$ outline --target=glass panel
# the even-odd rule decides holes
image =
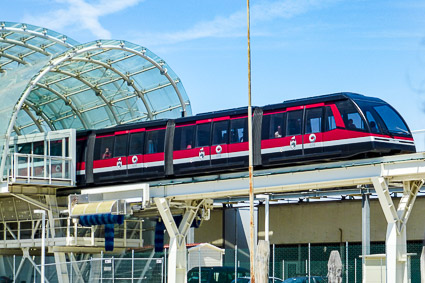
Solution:
[[[127,151],[128,135],[117,135],[119,136],[115,136],[115,144],[113,157],[117,157],[127,156]]]
[[[50,141],[50,156],[62,156],[62,141],[60,140],[53,140],[55,141]]]
[[[87,141],[88,140],[80,140],[76,142],[76,161],[77,163],[86,161],[85,160],[85,149]]]
[[[288,136],[299,135],[302,133],[302,129],[303,111],[301,110],[296,110],[298,111],[293,111],[287,112],[288,121],[287,124],[287,134]]]
[[[410,133],[407,126],[403,121],[402,119],[395,110],[388,105],[382,105],[378,106],[375,106],[374,108],[384,122],[388,130],[393,133],[401,134],[410,135]]]
[[[39,155],[44,155],[44,142],[42,141],[38,142],[36,142],[33,144],[33,148],[34,154]]]
[[[218,122],[214,122],[213,125],[213,145],[223,144],[228,143],[228,121],[220,121]]]
[[[113,136],[108,137],[96,138],[94,157],[95,160],[106,159],[108,159],[112,157],[112,152],[114,140]]]
[[[211,124],[209,123],[205,123],[207,124],[201,124],[197,125],[196,140],[196,147],[210,146],[210,132]]]
[[[164,146],[165,130],[153,130],[155,131],[150,131],[146,132],[146,142],[145,153],[147,154],[151,154],[155,153],[164,152]]]
[[[263,116],[263,121],[262,128],[263,126],[262,135],[262,139],[270,139],[284,137],[285,135],[285,113],[279,113],[275,114],[267,115]]]
[[[242,118],[244,119],[239,119],[231,120],[231,134],[230,138],[231,138],[230,142],[233,143],[245,142],[248,141],[247,128],[247,118]]]
[[[130,144],[129,155],[138,155],[143,153],[144,132],[137,132],[139,133],[134,133],[130,134]]]
[[[354,104],[350,101],[348,100],[336,102],[338,108],[347,129],[350,129],[365,130],[365,122],[358,111]]]
[[[365,113],[367,121],[368,120],[371,131],[371,132],[375,133],[379,133],[382,131],[377,127],[377,123],[376,120],[373,116],[372,112],[371,111],[366,111]]]
[[[331,107],[326,107],[325,114],[326,124],[325,131],[328,131],[336,129],[336,123],[334,115],[332,111]]]
[[[309,108],[311,109],[306,109],[306,116],[305,133],[308,134],[321,132],[322,126],[322,122],[323,108]]]
[[[174,150],[180,150],[189,149],[193,148],[194,144],[193,143],[193,139],[195,130],[195,126],[193,124],[192,126],[188,126],[178,127],[175,128],[174,143]]]

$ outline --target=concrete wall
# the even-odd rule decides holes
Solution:
[[[274,232],[270,239],[272,244],[322,243],[355,242],[361,242],[361,200],[326,201],[295,204],[270,204],[270,230]],[[201,227],[195,231],[195,242],[206,242],[221,246],[223,242],[222,208],[213,210],[211,220],[205,221]],[[408,240],[421,240],[424,238],[425,226],[425,197],[419,197],[416,201],[407,225],[407,236]],[[387,224],[378,200],[373,198],[370,205],[371,221],[371,241],[385,241],[386,230]],[[259,236],[264,235],[264,206],[260,206],[259,213]],[[399,198],[395,200],[397,206]]]

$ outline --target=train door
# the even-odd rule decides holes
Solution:
[[[229,152],[229,117],[213,119],[213,123],[211,153],[211,163],[212,167],[217,167],[219,168],[228,164]]]
[[[289,150],[289,144],[290,138],[286,137],[286,113],[282,110],[270,113],[264,113],[262,119],[261,148],[262,164],[264,165],[276,163],[283,162],[285,154],[285,151]]]
[[[128,141],[128,131],[123,131],[125,132],[119,132],[115,133],[114,149],[111,155],[115,163],[115,168],[112,175],[118,178],[126,178],[127,176],[127,169]]]
[[[108,135],[100,135],[96,137],[94,149],[93,160],[93,177],[94,183],[99,183],[106,182],[110,181],[114,179],[113,172],[115,169],[117,164],[117,160],[113,158],[113,154],[112,150],[114,149],[114,137],[113,133]]]
[[[196,124],[194,123],[192,124],[180,125],[176,125],[174,133],[173,156],[173,162],[174,172],[176,175],[183,174],[199,169],[199,163],[201,160],[199,156],[199,150],[195,146],[195,138]]]
[[[323,152],[323,132],[322,128],[323,114],[323,107],[316,107],[312,108],[306,107],[305,112],[305,119],[303,141],[303,145],[304,155],[316,155],[320,156]]]
[[[165,175],[165,157],[164,153],[165,137],[165,128],[159,128],[153,129],[146,130],[145,137],[144,154],[143,159],[144,165],[143,174],[146,176],[151,176],[160,177]]]
[[[140,178],[143,173],[143,166],[144,162],[143,155],[143,147],[144,143],[145,129],[138,129],[136,130],[131,130],[129,135],[129,154],[127,158],[128,169],[128,177],[131,179],[135,179]]]
[[[247,117],[243,118],[239,117],[240,118],[232,118],[230,121],[230,136],[229,151],[228,155],[229,157],[228,162],[233,166],[231,167],[237,166],[241,166],[248,165],[248,155],[249,151],[248,140]]]
[[[285,157],[292,157],[296,158],[303,154],[303,136],[302,134],[303,130],[303,126],[304,106],[300,106],[298,107],[288,108],[287,116],[286,131],[286,136],[285,140],[286,144]]]
[[[196,121],[195,143],[195,147],[193,163],[194,163],[197,169],[201,169],[205,171],[210,169],[211,163],[211,120],[210,119],[203,121]]]

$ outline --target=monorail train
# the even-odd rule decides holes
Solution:
[[[248,165],[248,152],[247,107],[200,114],[195,116],[166,120],[160,120],[123,125],[105,129],[77,132],[77,182],[79,186],[96,185],[115,182],[123,182],[170,178],[214,173],[233,170],[245,170]],[[322,162],[337,159],[354,158],[416,152],[412,135],[406,123],[396,110],[381,99],[350,93],[338,93],[308,98],[286,101],[282,103],[253,108],[253,154],[254,166],[258,168],[275,167],[298,163]]]

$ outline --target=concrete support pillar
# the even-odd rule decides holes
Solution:
[[[403,195],[397,209],[396,209],[392,200],[387,181],[381,177],[372,178],[372,181],[379,199],[380,204],[388,224],[387,226],[386,243],[386,277],[388,283],[408,283],[410,278],[410,265],[409,256],[407,253],[406,228],[407,222],[411,212],[418,193],[424,182],[424,180],[407,181],[403,182]]]
[[[50,238],[56,237],[56,228],[57,228],[55,224],[61,224],[54,219],[59,217],[59,213],[57,204],[57,200],[55,195],[46,195],[46,201],[48,205],[49,209],[47,214],[48,214],[49,223],[50,231]],[[66,261],[66,257],[64,252],[54,252],[54,256],[56,265],[56,269],[59,283],[69,283],[69,276]],[[65,231],[58,231],[61,233],[65,234]],[[48,238],[47,241],[48,243]]]
[[[204,200],[198,202],[196,201],[186,203],[186,210],[179,227],[177,227],[170,209],[167,199],[163,198],[155,198],[155,203],[161,216],[170,238],[168,261],[168,278],[167,282],[180,283],[186,283],[187,279],[187,262],[186,236],[192,223],[196,216],[201,205],[206,201]]]
[[[363,190],[362,193],[362,255],[369,255],[370,253],[370,194],[368,190]]]

